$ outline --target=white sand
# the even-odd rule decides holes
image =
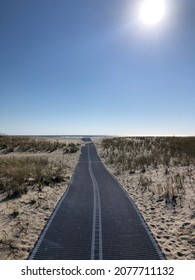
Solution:
[[[35,187],[32,185],[28,193],[19,198],[5,201],[1,201],[6,196],[1,193],[0,200],[0,259],[26,259],[34,245],[46,223],[57,203],[66,190],[79,156],[79,152],[72,154],[66,154],[64,155],[62,151],[58,150],[51,153],[11,153],[4,155],[0,155],[0,157],[16,157],[37,156],[48,157],[51,162],[60,161],[66,165],[64,172],[65,174],[65,182],[51,186],[44,186],[41,192]],[[60,142],[67,142],[82,143],[82,141],[78,139],[60,139]],[[18,215],[15,218],[14,213],[18,213]],[[56,140],[52,138],[52,142]]]
[[[170,173],[165,176],[165,166],[161,166],[157,169],[149,168],[144,174],[137,172],[131,176],[127,171],[118,171],[117,167],[112,165],[106,164],[102,156],[102,149],[100,144],[100,140],[96,140],[96,147],[105,165],[109,170],[118,180],[122,186],[129,194],[136,204],[143,216],[148,226],[161,248],[167,259],[195,259],[195,170],[194,166],[186,167],[170,167]],[[171,204],[165,205],[165,200],[159,201],[159,198],[164,188],[169,184],[171,184],[171,179],[179,173],[184,179],[184,187],[185,193],[182,195],[181,206],[178,202],[174,210]],[[145,181],[149,182],[147,187],[144,187],[140,182],[140,177],[142,177],[141,182]],[[171,186],[174,191],[174,182]]]
[[[122,172],[118,175],[118,170],[114,167],[107,164],[105,165],[131,196],[142,214],[149,228],[156,239],[167,259],[195,259],[195,170],[194,166],[189,167],[174,167],[170,168],[170,174],[165,176],[165,167],[162,166],[157,169],[150,168],[143,174],[138,173],[131,175],[127,172]],[[5,157],[14,156],[18,157],[25,156],[39,156],[48,157],[50,161],[60,161],[67,164],[65,172],[66,181],[53,187],[49,186],[45,186],[41,192],[32,186],[31,190],[20,198],[2,202],[3,196],[1,194],[0,201],[0,259],[26,259],[30,251],[33,247],[56,204],[66,190],[79,156],[79,152],[75,154],[64,154],[59,150],[52,153],[39,153],[35,154],[27,153],[12,153],[5,155],[0,155],[0,157]],[[160,193],[171,177],[178,173],[184,176],[185,195],[181,202],[182,205],[177,205],[174,210],[170,204],[166,206],[164,201],[158,201]],[[139,184],[140,176],[142,176],[142,182],[151,180],[151,183],[145,188]],[[102,151],[98,139],[94,139],[98,151],[101,157]],[[60,139],[60,141],[72,142],[74,141],[82,143],[79,139]],[[13,215],[14,213],[19,213],[14,219]],[[190,177],[187,175],[191,173]]]

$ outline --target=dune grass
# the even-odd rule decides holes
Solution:
[[[127,138],[115,138],[103,139],[101,144],[102,148],[102,156],[107,164],[112,165],[117,176],[125,173],[123,172],[128,172],[130,176],[134,175],[139,176],[138,187],[141,193],[148,191],[158,196],[158,201],[164,200],[167,207],[171,204],[171,208],[175,208],[176,204],[182,207],[184,202],[186,193],[185,184],[191,182],[189,186],[192,190],[193,195],[195,192],[195,187],[193,182],[192,169],[195,163],[195,137],[131,137]],[[164,169],[163,181],[153,185],[152,177],[146,172],[149,170],[156,170],[156,171]],[[187,167],[186,172],[180,174],[179,169],[177,169]],[[195,197],[190,198],[195,200]]]
[[[30,152],[34,153],[39,152],[52,152],[58,149],[60,149],[64,151],[64,153],[73,153],[78,151],[80,146],[79,144],[69,143],[67,146],[66,143],[61,143],[57,141],[49,141],[46,139],[42,139],[29,137],[15,136],[0,136],[0,152],[6,154],[12,152]]]
[[[29,189],[32,185],[37,187],[40,192],[42,187],[46,185],[53,185],[60,182],[64,180],[64,166],[61,162],[57,164],[51,163],[49,162],[48,158],[38,157],[24,157],[20,158],[11,157],[7,158],[2,158],[0,168],[0,190],[2,193],[6,193],[7,198],[15,198],[20,196],[25,193],[27,193]]]
[[[15,157],[10,156],[12,152],[17,152],[22,153],[26,152],[31,153],[38,153],[42,152],[47,153],[51,153],[57,150],[61,150],[61,152],[65,154],[69,154],[76,153],[80,148],[80,144],[68,143],[68,144],[56,141],[50,141],[47,139],[43,139],[27,137],[13,136],[0,136],[0,154],[10,154],[9,157],[0,157],[0,193],[6,193],[8,199],[18,197],[27,192],[32,185],[37,187],[40,192],[42,187],[46,185],[53,185],[62,181],[63,181],[64,177],[65,164],[61,162],[55,163],[49,162],[48,157],[35,156],[31,156]]]
[[[102,143],[103,151],[103,155],[108,163],[112,164],[116,164],[124,170],[138,169],[143,168],[147,168],[148,166],[152,166],[155,168],[159,165],[163,164],[169,167],[170,164],[179,165],[185,166],[195,162],[195,137],[136,137],[132,138],[119,138],[103,139]]]

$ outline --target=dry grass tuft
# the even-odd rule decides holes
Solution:
[[[172,164],[177,165],[181,165],[185,166],[195,162],[195,137],[136,137],[132,138],[119,138],[103,139],[102,142],[103,152],[103,156],[109,164],[115,164],[123,170],[134,169],[138,169],[147,168],[148,166],[152,166],[156,168],[161,164],[165,165],[168,167]]]
[[[102,149],[102,156],[105,160],[106,163],[112,165],[117,171],[119,175],[128,170],[130,176],[132,176],[139,173],[140,175],[138,186],[142,193],[147,190],[152,191],[154,195],[158,194],[159,201],[164,200],[167,207],[175,210],[176,205],[182,208],[186,193],[185,184],[188,180],[194,193],[194,187],[195,189],[192,173],[190,167],[195,165],[195,137],[133,137],[131,138],[113,138],[103,139],[101,143]],[[152,180],[146,176],[147,171],[152,169],[158,171],[158,169],[163,166],[164,170],[164,182],[159,184],[155,187],[155,190],[151,188]],[[188,168],[188,172],[185,176],[177,172],[176,174],[172,169],[186,167]]]
[[[41,191],[43,186],[48,185],[53,185],[60,182],[64,180],[65,173],[63,174],[65,166],[60,162],[58,164],[49,162],[48,158],[38,157],[24,157],[20,158],[12,157],[2,158],[0,168],[0,190],[2,193],[6,193],[6,197],[10,199],[13,198],[19,197],[23,194],[27,193],[31,186],[36,187]]]
[[[145,220],[167,259],[194,259],[195,255],[195,237],[194,233],[195,225],[195,137],[129,137],[127,138],[112,138],[100,140],[96,140],[96,145],[100,155],[108,169],[119,181],[135,202]]]
[[[57,141],[49,141],[46,139],[26,137],[16,136],[4,136],[0,135],[0,153],[5,154],[13,152],[29,152],[33,153],[40,152],[52,152],[57,150],[58,149],[64,150],[64,153],[74,153],[78,151],[80,146],[79,144],[70,143],[67,145],[56,140]]]

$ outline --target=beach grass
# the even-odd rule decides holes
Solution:
[[[79,144],[71,143],[66,144],[59,141],[58,140],[52,141],[47,140],[47,138],[43,139],[44,138],[37,138],[18,136],[0,136],[0,152],[4,154],[6,154],[12,152],[29,152],[33,153],[42,152],[52,152],[58,150],[56,149],[61,149],[66,153],[73,153],[78,151],[80,146]]]
[[[96,147],[102,160],[107,168],[116,178],[134,201],[141,213],[149,228],[167,259],[195,259],[195,253],[194,249],[195,243],[195,234],[194,236],[195,223],[195,137],[116,137],[114,138],[107,138],[96,140]]]
[[[20,158],[12,157],[2,158],[0,168],[0,189],[1,193],[6,193],[6,198],[10,199],[13,198],[20,197],[22,194],[27,193],[31,186],[37,187],[40,192],[42,187],[49,185],[54,185],[57,183],[62,182],[65,175],[63,171],[64,167],[60,161],[58,164],[49,162],[48,158],[44,157],[24,157]]]
[[[55,137],[34,137],[12,136],[0,136],[0,259],[26,259],[29,253],[41,232],[46,222],[50,216],[57,203],[67,189],[74,168],[79,156],[79,152],[82,141],[72,138],[67,139]]]
[[[176,205],[182,207],[186,194],[186,190],[185,186],[188,182],[193,182],[193,176],[191,170],[195,163],[195,137],[130,137],[128,138],[117,138],[103,139],[101,143],[102,147],[102,156],[107,164],[113,166],[116,171],[116,175],[120,175],[127,171],[131,177],[135,174],[139,174],[138,187],[142,193],[147,191],[153,193],[153,195],[158,195],[158,201],[164,201],[166,206],[171,206],[172,209],[175,209]],[[160,168],[164,170],[163,183],[159,181],[158,184],[153,183],[153,178],[149,175],[147,171],[156,170],[157,174]],[[186,166],[187,170],[184,175],[184,173],[173,171]],[[192,183],[188,185],[194,195],[195,185]]]
[[[37,138],[17,136],[0,136],[0,153],[2,156],[0,159],[0,193],[6,193],[9,199],[18,197],[28,192],[31,185],[36,186],[41,191],[42,187],[46,185],[53,185],[62,182],[65,175],[63,173],[66,168],[65,163],[61,161],[52,162],[48,160],[48,155],[55,151],[59,150],[63,154],[72,154],[77,152],[80,148],[80,143],[71,143],[61,142],[57,139],[53,140],[45,138]],[[16,153],[25,156],[15,156]],[[41,153],[46,153],[42,157]],[[3,155],[8,155],[4,157]]]
[[[168,167],[172,164],[173,165],[181,165],[185,166],[195,162],[195,137],[135,137],[133,138],[117,138],[103,139],[102,143],[103,151],[103,155],[109,164],[115,164],[124,170],[134,170],[144,168],[151,166],[155,168],[162,164]]]

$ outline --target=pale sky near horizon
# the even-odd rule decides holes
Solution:
[[[167,10],[164,19],[159,23],[153,26],[145,26],[138,16],[138,8],[142,0],[0,0],[0,133],[29,135],[38,134],[77,134],[136,135],[195,135],[195,0],[166,0]]]

